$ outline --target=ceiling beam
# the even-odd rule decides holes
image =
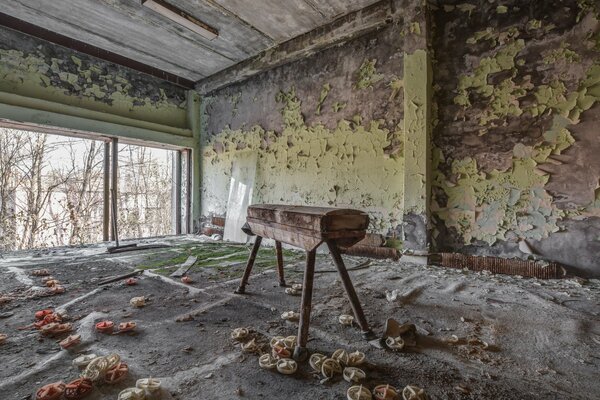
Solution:
[[[309,56],[330,47],[380,28],[394,21],[396,13],[395,0],[383,0],[361,10],[350,13],[337,19],[331,23],[318,28],[266,50],[255,56],[201,80],[196,85],[196,90],[201,94],[206,94],[225,87],[271,69]]]
[[[187,89],[194,89],[194,81],[187,79],[118,54],[63,35],[0,12],[0,25],[55,44],[116,64],[120,65],[157,78]]]

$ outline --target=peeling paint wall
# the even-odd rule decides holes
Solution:
[[[540,254],[572,266],[575,273],[600,276],[600,189],[600,129],[600,27],[597,2],[584,0],[514,1],[440,1],[434,12],[434,86],[437,115],[434,119],[434,153],[432,206],[435,244],[437,249],[506,256],[523,255],[518,248],[519,241],[525,240]]]
[[[144,121],[186,129],[185,90],[141,73],[107,62],[4,28],[0,28],[0,92],[9,93],[112,114]]]
[[[373,231],[388,233],[401,225],[403,212],[404,163],[403,102],[403,53],[406,49],[408,27],[401,24],[390,24],[381,30],[327,50],[303,60],[277,68],[209,95],[203,102],[204,123],[202,144],[203,150],[202,212],[204,216],[226,213],[231,166],[240,152],[253,151],[258,153],[258,160],[254,202],[285,203],[359,208],[370,212]]]

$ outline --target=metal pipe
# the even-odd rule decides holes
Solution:
[[[103,241],[106,242],[109,240],[110,221],[110,171],[111,167],[110,160],[110,142],[104,142],[104,170],[103,193]]]

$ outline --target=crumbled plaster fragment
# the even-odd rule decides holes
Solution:
[[[592,107],[600,98],[600,64],[591,67],[587,73],[586,78],[581,82],[577,91],[566,94],[566,88],[563,83],[557,80],[552,81],[549,85],[540,85],[535,92],[536,102],[529,110],[534,116],[539,115],[549,109],[550,109],[568,119],[573,123],[578,123],[581,113]]]

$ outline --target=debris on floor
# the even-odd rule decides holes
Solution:
[[[43,269],[70,290],[58,296],[23,296],[43,289],[40,276],[30,286],[14,279],[15,272],[0,273],[0,298],[11,297],[0,305],[0,312],[11,314],[0,326],[0,356],[11,360],[0,372],[0,392],[15,394],[7,399],[35,398],[42,387],[57,381],[63,385],[47,386],[42,396],[50,396],[62,390],[62,398],[86,393],[89,378],[93,387],[86,399],[144,399],[153,388],[136,389],[136,380],[152,378],[160,381],[159,397],[164,400],[210,398],[228,400],[235,398],[279,398],[283,392],[288,400],[357,398],[365,399],[396,392],[399,399],[450,398],[489,398],[509,400],[518,392],[522,398],[572,398],[574,387],[591,394],[600,389],[595,376],[600,366],[598,357],[600,281],[591,279],[585,281],[522,279],[509,276],[373,260],[368,269],[354,269],[365,260],[344,256],[358,293],[364,300],[365,315],[378,336],[379,349],[368,344],[355,323],[346,326],[353,313],[337,275],[320,271],[336,271],[328,255],[317,255],[315,282],[307,361],[292,360],[299,324],[281,319],[283,312],[299,312],[299,297],[288,296],[278,287],[275,251],[261,248],[256,261],[257,274],[251,276],[251,294],[242,298],[232,295],[243,273],[249,247],[180,240],[166,248],[108,255],[102,248],[69,249],[45,260],[0,258],[0,268],[10,266],[31,277],[31,271]],[[199,258],[187,273],[196,281],[188,286],[168,276],[174,271],[162,268],[183,263],[191,254]],[[302,279],[303,255],[284,250],[288,282]],[[126,277],[99,287],[98,282],[141,269],[150,271],[136,277],[138,285],[125,285]],[[59,342],[80,334],[80,342],[63,351]],[[385,293],[397,290],[401,297],[388,303]],[[142,308],[128,304],[132,298],[143,298]],[[102,322],[112,322],[112,332],[102,333]],[[404,347],[395,352],[386,348],[385,338],[391,348],[403,341]],[[379,386],[389,389],[373,392]],[[520,330],[509,329],[517,323]]]

